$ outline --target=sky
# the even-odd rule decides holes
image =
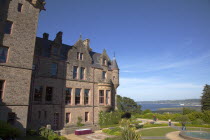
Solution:
[[[46,10],[40,13],[37,36],[41,36],[45,32],[50,33],[50,39],[53,40],[57,32],[63,31],[63,44],[73,45],[79,39],[80,33],[83,39],[89,38],[91,48],[97,52],[101,53],[105,48],[111,59],[115,53],[120,70],[120,85],[117,91],[119,95],[129,97],[137,101],[171,100],[176,99],[184,99],[201,98],[203,88],[205,84],[210,84],[210,0],[46,0]]]

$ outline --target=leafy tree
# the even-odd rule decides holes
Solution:
[[[195,110],[190,108],[184,107],[183,110],[183,115],[186,115],[192,113],[197,111]]]
[[[204,88],[203,93],[201,94],[203,94],[201,98],[201,102],[202,108],[201,106],[202,111],[209,110],[210,110],[210,85],[206,85]]]
[[[119,111],[134,113],[141,113],[141,105],[138,105],[134,100],[127,97],[122,97],[119,95],[117,95],[117,106]]]
[[[181,123],[186,123],[190,121],[187,115],[183,115],[177,118],[177,120]]]

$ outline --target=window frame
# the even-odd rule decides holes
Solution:
[[[23,4],[22,3],[18,3],[17,11],[21,13],[23,8]]]
[[[89,122],[89,112],[85,112],[85,122]]]
[[[7,49],[6,52],[7,50],[5,57],[4,55],[5,59],[3,62],[0,58],[0,63],[3,63],[4,64],[8,62],[9,51],[9,47],[4,46],[0,46],[0,48]]]
[[[65,119],[66,124],[70,123],[71,121],[71,112],[66,112]],[[68,117],[67,118],[67,116],[68,116]]]
[[[82,53],[80,53],[80,58],[79,56],[80,60],[83,60],[84,54]]]
[[[81,80],[85,80],[85,68],[84,67],[80,67],[80,78]]]
[[[89,105],[89,101],[90,93],[90,89],[85,89],[84,92],[84,105]],[[88,95],[86,97],[86,91],[88,91]]]
[[[71,102],[72,98],[72,90],[73,92],[72,88],[71,88],[66,87],[65,92],[65,104],[67,105],[71,105],[72,104],[72,100]],[[70,92],[68,96],[67,94],[67,88],[69,90],[70,89]],[[67,101],[67,96],[69,99]]]
[[[46,91],[45,100],[47,102],[52,102],[53,98],[53,92],[54,88],[49,86],[47,86],[45,90]],[[51,88],[52,90],[51,95],[48,95],[47,90],[47,88]],[[50,97],[50,100],[48,100],[48,97]]]
[[[75,88],[75,105],[80,105],[81,104],[81,90],[83,89],[79,88]],[[77,90],[79,90],[80,92],[79,91],[79,96],[77,96]]]
[[[103,105],[102,104],[104,105],[105,102],[104,97],[105,97],[104,92],[104,90],[100,90],[99,91],[99,104]],[[103,93],[103,95],[100,94]],[[103,91],[102,93],[101,91],[102,91]],[[101,101],[102,101],[102,102],[101,103]]]
[[[78,79],[78,68],[80,67],[76,66],[73,66],[73,79]],[[76,67],[76,72],[75,70]]]
[[[105,80],[106,78],[107,72],[106,71],[102,71],[102,80]]]
[[[43,86],[35,86],[34,91],[34,98],[33,101],[37,102],[41,102],[42,100],[43,90]],[[38,100],[34,100],[38,97],[35,97],[37,95],[40,94],[40,99]],[[39,87],[39,92],[36,92],[36,88]],[[40,92],[42,93],[39,93]]]
[[[51,62],[50,71],[50,75],[53,76],[57,76],[58,72],[58,63],[53,62],[52,64]],[[52,67],[55,66],[57,67]],[[54,70],[55,70],[55,71],[54,72]]]
[[[4,34],[12,34],[13,24],[15,24],[11,21],[7,20],[6,22],[5,20],[5,23],[3,31]],[[9,29],[7,31],[7,27],[9,27]],[[8,26],[9,25],[11,26]],[[8,33],[8,31],[9,31],[9,32]]]
[[[16,121],[16,115],[18,115],[14,112],[8,112],[7,120],[7,124],[8,123],[12,125],[15,125]]]
[[[0,101],[4,99],[3,98],[5,86],[6,81],[4,80],[1,80],[0,78],[0,83],[2,81],[2,83],[3,83],[1,88],[0,91]]]

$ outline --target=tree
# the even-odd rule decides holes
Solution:
[[[119,95],[117,95],[117,106],[119,111],[134,113],[141,113],[141,105],[138,105],[134,100],[127,97],[122,97]]]
[[[201,102],[202,108],[201,106],[202,111],[210,110],[210,85],[206,85],[204,88],[203,93],[201,94],[203,94],[201,98]]]
[[[196,110],[190,108],[184,107],[183,110],[183,115],[185,115],[189,114],[193,112],[196,112]]]

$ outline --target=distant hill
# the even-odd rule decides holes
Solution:
[[[200,99],[186,99],[184,100],[166,100],[152,101],[137,101],[138,104],[177,104],[192,105],[200,105]]]

